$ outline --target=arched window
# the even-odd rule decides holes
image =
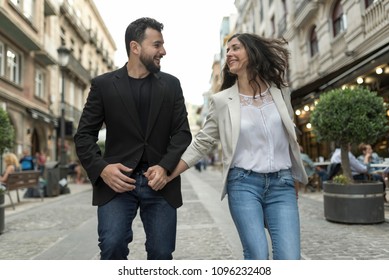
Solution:
[[[318,47],[318,42],[316,30],[316,26],[313,26],[312,30],[311,30],[309,42],[310,42],[310,52],[312,58],[319,50]]]
[[[367,8],[375,2],[375,0],[365,0],[365,8]]]
[[[339,0],[334,7],[333,14],[332,13],[333,32],[334,37],[335,37],[340,33],[346,29],[346,27],[345,16],[343,12],[343,8]]]

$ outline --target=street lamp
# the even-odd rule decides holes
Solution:
[[[65,68],[68,64],[70,56],[70,50],[65,47],[63,45],[57,49],[58,55],[58,62],[61,69],[62,78],[61,101],[61,107],[60,130],[60,167],[59,165],[60,171],[60,183],[62,186],[64,192],[69,192],[67,185],[67,176],[68,172],[67,161],[67,155],[65,147]]]

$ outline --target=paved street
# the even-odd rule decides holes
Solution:
[[[10,207],[6,207],[6,220],[5,231],[0,237],[0,259],[30,260],[34,259],[77,260],[93,260],[99,258],[96,229],[96,208],[91,205],[91,186],[87,184],[83,185],[70,184],[71,194],[50,198],[45,198],[43,203],[38,199],[22,199],[22,203],[17,205],[15,211]],[[200,173],[194,169],[187,171],[183,176],[183,186],[184,206],[179,209],[178,216],[177,246],[174,258],[180,260],[200,260],[205,259],[214,260],[223,259],[230,260],[242,258],[241,247],[236,231],[229,214],[226,200],[220,202],[221,177],[219,172],[209,168]],[[328,222],[324,219],[323,210],[322,193],[300,193],[299,203],[301,220],[302,244],[302,259],[325,260],[342,260],[347,259],[370,260],[389,260],[389,208],[386,204],[386,222],[374,225],[347,225]],[[144,250],[144,235],[141,223],[138,218],[134,224],[134,241],[130,246],[131,253],[129,258],[141,260],[146,258]]]

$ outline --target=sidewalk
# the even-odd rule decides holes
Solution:
[[[28,189],[24,189],[18,190],[19,193],[20,203],[18,203],[17,198],[17,191],[15,190],[10,192],[11,197],[15,207],[15,209],[12,208],[11,202],[9,197],[6,193],[5,197],[5,201],[4,205],[5,211],[5,216],[14,214],[22,212],[35,207],[40,206],[44,203],[49,203],[63,198],[64,196],[71,195],[90,190],[92,188],[90,184],[76,184],[72,182],[67,184],[71,192],[70,194],[66,194],[57,196],[49,197],[44,197],[42,202],[41,198],[23,198],[24,194]]]
[[[17,191],[11,191],[10,193],[15,206],[15,211],[12,207],[8,195],[5,195],[5,215],[9,214],[13,214],[24,211],[33,207],[39,206],[41,203],[45,203],[51,202],[60,199],[68,194],[52,197],[44,197],[43,202],[42,202],[40,198],[23,198],[24,192],[27,190],[19,190],[20,203],[17,202]],[[71,182],[67,184],[71,192],[70,195],[75,194],[86,191],[91,190],[92,186],[88,183],[84,184],[78,184]],[[322,191],[318,192],[304,192],[303,187],[298,194],[318,201],[323,202],[323,195]],[[217,179],[220,175],[221,177],[220,172],[211,167],[206,171],[211,174],[211,177],[216,177]],[[387,201],[384,205],[385,214],[385,218],[386,222],[389,222],[389,204]],[[187,179],[192,180],[197,176],[192,176],[198,172],[192,172],[192,175]],[[185,177],[186,173],[181,176]],[[195,170],[190,170],[188,173]]]
[[[90,184],[81,185],[69,184],[72,193],[44,199],[43,203],[39,198],[21,198],[21,203],[16,204],[16,211],[11,208],[7,197],[6,218],[6,230],[0,237],[0,259],[33,260],[94,260],[99,259],[96,207],[91,205],[92,193]],[[175,260],[233,260],[242,259],[242,251],[239,239],[231,218],[229,214],[226,200],[220,202],[219,176],[204,173],[206,180],[198,176],[197,171],[189,170],[182,178],[182,190],[184,205],[178,209],[178,217],[176,250],[173,255]],[[134,240],[129,246],[130,250],[129,260],[146,260],[145,236],[142,224],[138,214],[133,224]],[[20,196],[24,196],[21,191]],[[16,200],[16,191],[14,195]]]
[[[72,193],[53,197],[45,197],[43,202],[38,198],[22,198],[23,193],[21,191],[21,203],[16,204],[16,210],[12,209],[6,196],[6,230],[0,237],[0,259],[33,260],[95,260],[99,258],[99,249],[97,245],[97,222],[96,207],[91,205],[92,189],[90,184],[79,185],[69,184]],[[221,173],[209,167],[200,173],[194,169],[187,170],[182,176],[182,189],[184,205],[178,209],[177,243],[174,258],[178,260],[242,260],[242,250],[238,235],[228,210],[227,200],[220,201],[221,183]],[[385,214],[386,222],[372,225],[348,225],[329,222],[324,218],[323,207],[323,196],[321,192],[306,192],[300,191],[299,196],[302,260],[389,260],[389,205],[385,203]],[[146,256],[144,245],[145,241],[143,227],[138,215],[133,224],[134,240],[130,245],[130,260],[145,260]]]

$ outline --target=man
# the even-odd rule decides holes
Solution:
[[[348,154],[350,165],[350,167],[352,174],[354,180],[365,180],[369,169],[368,162],[361,162],[351,153],[351,149],[352,147],[349,143],[349,150]],[[341,150],[340,148],[336,148],[332,155],[330,159],[331,163],[335,163],[340,164],[341,162]]]
[[[29,149],[24,149],[23,151],[23,155],[19,162],[23,171],[30,170],[34,170],[35,168],[35,161],[36,161],[30,154]]]
[[[160,60],[166,53],[162,34],[163,24],[151,18],[140,18],[129,25],[126,30],[125,39],[128,61],[124,67],[115,71],[98,76],[92,80],[90,92],[82,114],[77,132],[74,138],[78,156],[93,185],[93,205],[98,205],[98,225],[99,243],[101,259],[127,259],[129,251],[128,244],[133,240],[132,223],[139,207],[141,218],[146,235],[147,259],[173,259],[172,254],[175,248],[177,213],[176,209],[182,205],[180,179],[169,182],[163,190],[155,191],[148,186],[148,181],[144,175],[145,171],[153,185],[165,185],[168,175],[174,169],[183,153],[191,141],[191,137],[183,95],[179,80],[175,77],[166,73],[160,72]],[[104,156],[97,145],[98,133],[104,122],[107,130]]]

